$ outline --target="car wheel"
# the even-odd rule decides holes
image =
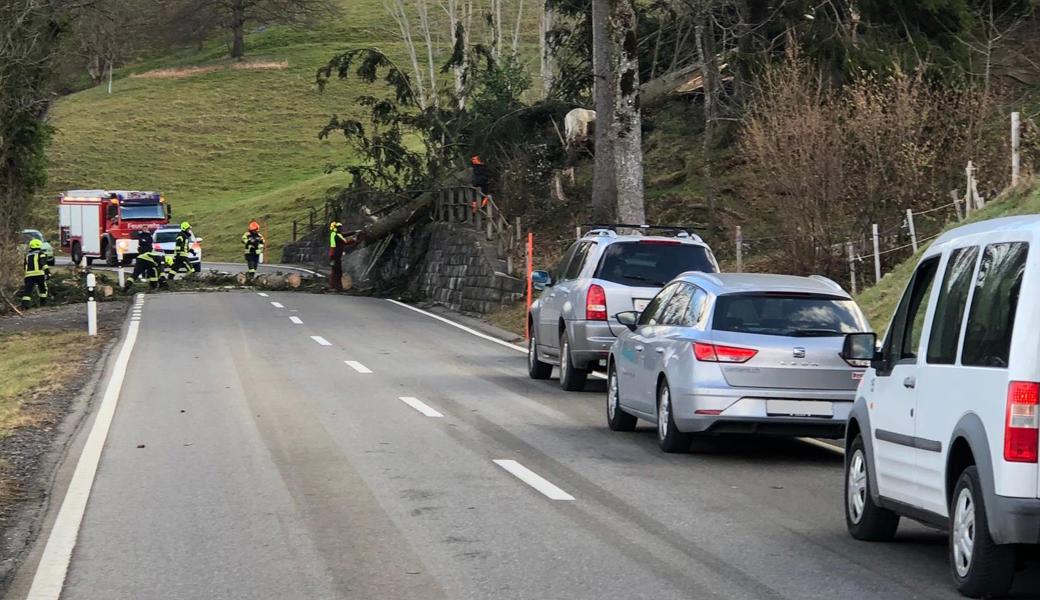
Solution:
[[[1016,558],[1014,545],[996,545],[990,534],[982,490],[976,466],[971,465],[962,472],[955,487],[950,510],[951,519],[949,535],[951,569],[959,591],[966,596],[975,597],[1002,595],[1009,591],[1013,581]]]
[[[900,518],[898,514],[876,505],[872,498],[870,486],[869,468],[862,436],[857,435],[852,444],[847,455],[845,467],[845,512],[847,529],[854,538],[866,541],[888,541],[893,538],[897,530]]]
[[[72,262],[74,266],[79,266],[83,258],[81,246],[79,242],[73,242],[70,252],[70,257]]]
[[[539,360],[537,354],[537,341],[532,327],[529,341],[528,354],[528,365],[530,378],[538,380],[544,380],[551,378],[552,365]]]
[[[687,433],[680,432],[675,425],[673,406],[671,399],[670,388],[667,381],[662,381],[658,387],[657,398],[657,422],[658,440],[661,450],[667,453],[688,452],[692,436]]]
[[[608,370],[607,415],[607,420],[609,428],[614,431],[623,431],[627,432],[634,431],[637,423],[637,417],[624,412],[620,405],[619,380],[615,366],[611,364]]]
[[[561,334],[560,367],[560,387],[566,391],[583,391],[586,385],[588,376],[588,371],[574,367],[570,351],[570,346],[569,337],[565,329]]]

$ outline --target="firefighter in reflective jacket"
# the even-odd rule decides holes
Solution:
[[[181,223],[181,230],[178,234],[175,240],[175,244],[172,270],[170,274],[171,279],[175,276],[174,272],[186,275],[192,272],[193,268],[190,261],[190,257],[193,252],[191,249],[191,241],[193,237],[190,224],[186,221]]]
[[[248,231],[242,237],[242,242],[244,246],[245,259],[247,263],[247,276],[251,277],[255,275],[260,261],[260,257],[264,250],[265,240],[259,230],[259,224],[254,221],[249,224]]]
[[[329,248],[330,268],[329,285],[331,290],[342,291],[342,257],[346,250],[358,242],[361,235],[360,231],[344,232],[342,223],[334,221],[330,223],[329,240]]]
[[[152,242],[152,235],[142,230],[138,237],[138,253],[135,262],[133,274],[126,287],[129,289],[134,281],[147,281],[152,289],[158,288],[160,284],[160,278],[165,266],[165,258],[162,252],[154,250]]]
[[[24,288],[21,300],[22,306],[27,309],[32,306],[32,293],[36,288],[41,306],[47,303],[48,296],[48,286],[47,281],[50,277],[50,273],[46,258],[42,251],[42,241],[32,238],[29,242],[29,248],[24,261]]]

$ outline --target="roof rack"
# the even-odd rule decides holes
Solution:
[[[630,224],[608,224],[589,223],[578,226],[580,228],[590,228],[583,236],[617,236],[617,229],[630,229],[637,230],[645,234],[651,232],[670,233],[675,235],[675,237],[699,240],[700,236],[690,233],[694,230],[704,228],[701,226],[682,226],[647,224],[638,225]]]

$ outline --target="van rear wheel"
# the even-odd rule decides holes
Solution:
[[[996,545],[990,534],[982,490],[976,465],[968,466],[961,474],[954,491],[950,509],[949,546],[951,569],[959,591],[968,597],[983,597],[1004,595],[1010,590],[1013,580],[1016,561],[1014,545]]]

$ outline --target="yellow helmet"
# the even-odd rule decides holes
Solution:
[[[42,242],[38,239],[33,238],[29,241],[28,245],[30,249],[41,249],[42,247]]]

